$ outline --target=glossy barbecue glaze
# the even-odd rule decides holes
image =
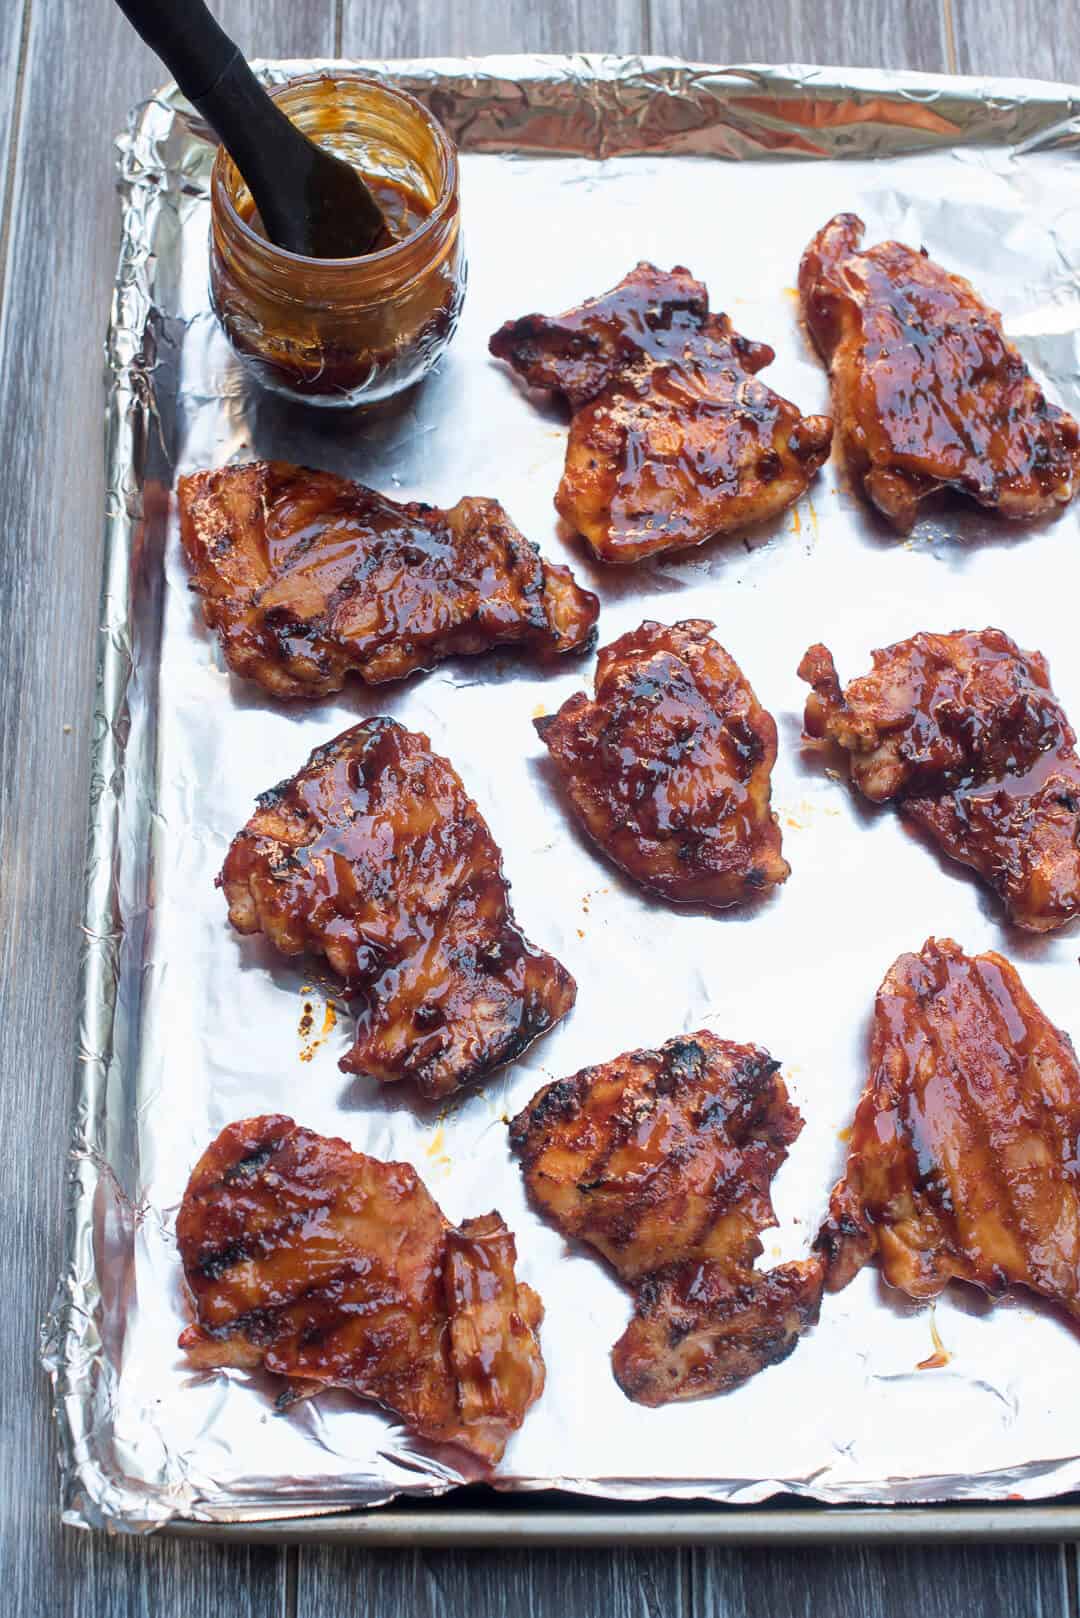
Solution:
[[[967,281],[944,270],[925,255],[894,241],[858,251],[865,227],[855,215],[842,213],[829,222],[810,243],[800,266],[799,285],[808,326],[831,372],[835,421],[845,457],[872,502],[903,533],[916,521],[920,500],[947,486],[1010,518],[1033,518],[1056,510],[1073,498],[1080,462],[1080,432],[1074,419],[1047,401],[1017,350],[1005,337],[1000,316],[987,306]]]
[[[179,1338],[184,1352],[198,1367],[262,1367],[291,1381],[280,1405],[336,1385],[377,1402],[427,1439],[453,1442],[494,1464],[544,1386],[544,1368],[536,1333],[544,1311],[533,1289],[515,1280],[515,1240],[495,1213],[451,1227],[409,1164],[381,1162],[295,1125],[290,1118],[272,1115],[231,1123],[210,1146],[192,1173],[177,1219],[177,1241],[197,1320]]]
[[[491,353],[508,361],[531,384],[561,391],[573,409],[564,475],[554,502],[561,515],[584,535],[598,556],[610,562],[633,562],[662,550],[698,545],[714,534],[734,531],[777,514],[800,496],[829,453],[831,425],[826,417],[805,417],[753,375],[775,357],[768,345],[750,342],[734,331],[726,315],[709,314],[707,290],[680,266],[666,274],[642,262],[610,292],[556,318],[532,315],[505,324],[490,340]]]
[[[1020,1283],[1080,1314],[1080,1071],[1071,1042],[1035,1005],[1012,966],[995,952],[968,958],[952,940],[928,940],[920,954],[903,955],[891,967],[876,997],[868,1082],[856,1112],[845,1177],[835,1188],[817,1246],[827,1259],[827,1284],[833,1291],[845,1285],[863,1264],[876,1257],[887,1282],[917,1299],[933,1298],[955,1277],[973,1283],[994,1296]]]
[[[261,931],[286,955],[320,951],[353,989],[361,991],[354,1045],[340,1066],[388,1083],[409,1077],[429,1097],[443,1096],[511,1060],[570,1010],[577,992],[572,978],[554,958],[531,947],[515,923],[498,847],[450,763],[432,752],[429,741],[384,717],[360,724],[315,751],[300,773],[263,795],[248,825],[234,838],[221,875],[232,923],[242,933]]]
[[[599,608],[596,597],[578,587],[568,569],[544,562],[494,500],[464,499],[448,512],[418,503],[399,504],[365,487],[332,474],[276,462],[255,462],[182,477],[178,489],[184,550],[208,625],[218,632],[229,667],[279,696],[316,698],[340,689],[351,671],[371,685],[397,679],[454,655],[481,653],[499,644],[520,645],[546,657],[590,645]]]
[[[510,1136],[533,1200],[567,1235],[592,1243],[636,1291],[636,1315],[613,1353],[615,1375],[629,1398],[650,1405],[726,1390],[789,1353],[817,1315],[822,1269],[816,1260],[789,1264],[763,1275],[752,1268],[762,1249],[758,1233],[775,1222],[769,1184],[803,1125],[768,1052],[701,1032],[669,1040],[661,1049],[630,1052],[542,1089],[511,1123]]]
[[[1046,661],[1039,653],[1025,653],[999,629],[919,635],[873,654],[874,670],[842,690],[829,652],[820,644],[807,651],[798,671],[814,688],[805,708],[806,738],[832,741],[850,752],[852,781],[872,802],[896,801],[903,815],[925,829],[948,856],[975,869],[1001,897],[1014,924],[1032,931],[1049,931],[1070,921],[1080,908],[1080,764],[1075,751],[1076,737],[1052,691]]]
[[[670,899],[724,907],[748,900],[787,878],[790,868],[782,856],[780,827],[770,808],[770,779],[778,748],[774,718],[761,707],[737,664],[710,636],[711,622],[691,619],[671,627],[648,621],[599,652],[595,699],[577,692],[555,714],[533,722],[555,761],[571,801],[592,838],[634,879]]]

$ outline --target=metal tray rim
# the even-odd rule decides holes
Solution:
[[[389,1506],[362,1513],[342,1513],[280,1521],[212,1523],[177,1517],[158,1531],[171,1537],[222,1542],[311,1545],[352,1545],[409,1549],[603,1547],[617,1545],[680,1547],[720,1545],[957,1543],[993,1540],[1080,1542],[1080,1503],[1002,1504],[849,1507],[829,1505],[763,1508],[715,1505],[654,1510],[635,1514],[618,1508],[588,1514],[563,1507],[548,1511],[531,1511],[510,1503],[504,1508],[467,1508],[445,1512]]]

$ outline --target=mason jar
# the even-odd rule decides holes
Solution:
[[[283,111],[305,133],[360,172],[384,212],[392,243],[360,258],[313,259],[278,248],[264,235],[252,197],[224,146],[219,148],[211,175],[210,289],[213,307],[232,345],[265,386],[292,399],[323,407],[351,407],[387,399],[416,383],[431,369],[454,335],[463,303],[467,275],[460,216],[458,156],[453,142],[437,120],[412,95],[352,71],[322,71],[288,81],[270,92]]]

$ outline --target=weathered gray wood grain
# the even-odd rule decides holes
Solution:
[[[67,1531],[42,1541],[34,1585],[27,1586],[22,1605],[5,1606],[15,1618],[286,1618],[289,1609],[284,1567],[285,1553],[264,1548],[197,1545],[184,1541],[160,1538],[144,1543]]]
[[[103,509],[101,348],[115,263],[117,223],[110,144],[130,105],[166,76],[108,0],[32,0],[11,200],[3,353],[0,357],[0,505],[5,513],[0,552],[0,1124],[6,1148],[0,1240],[4,1301],[0,1319],[0,1603],[17,1618],[145,1618],[262,1618],[283,1608],[285,1553],[158,1542],[111,1542],[60,1528],[57,1516],[57,1476],[44,1380],[37,1368],[37,1331],[59,1269],[62,1198],[75,1032],[75,980],[87,794],[87,764]],[[217,12],[247,45],[270,55],[333,49],[333,0],[216,0]],[[10,104],[10,22],[22,7],[9,0],[0,10],[8,79],[0,78],[0,100]]]
[[[358,1555],[339,1551],[301,1552],[296,1618],[377,1618],[537,1618],[678,1618],[690,1612],[687,1559],[678,1552],[630,1552],[614,1548],[610,1552],[554,1550],[525,1553],[470,1551],[395,1555],[385,1552]],[[782,1607],[771,1618],[783,1618]]]
[[[690,1609],[694,1618],[812,1618],[981,1618],[1070,1618],[1064,1547],[1004,1546],[989,1544],[948,1547],[813,1551],[692,1553]]]
[[[787,62],[943,70],[947,67],[947,38],[944,9],[939,0],[761,0],[754,4],[731,5],[712,0],[651,0],[651,48],[657,52],[718,63]],[[995,0],[1003,16],[1011,9],[1010,0]],[[1042,10],[1040,0],[1025,0],[1030,11]]]
[[[951,0],[957,72],[1032,77],[1080,82],[1080,4],[1075,0],[1062,0],[1061,4],[1026,3],[1014,6],[1007,1],[988,5],[979,0]]]
[[[1071,1551],[1061,1546],[1005,1546],[991,1544],[935,1547],[762,1550],[629,1551],[616,1547],[605,1553],[575,1550],[520,1552],[361,1553],[327,1548],[301,1550],[295,1618],[338,1618],[369,1613],[384,1618],[540,1618],[601,1614],[608,1618],[700,1618],[955,1618],[983,1613],[998,1618],[1076,1618],[1070,1586]]]
[[[2,342],[2,292],[5,275],[6,249],[10,216],[10,195],[13,170],[11,139],[14,125],[18,122],[30,0],[9,0],[0,17],[0,342]]]
[[[636,53],[648,49],[648,0],[343,0],[342,50],[345,56],[375,58],[429,55],[476,55],[513,52],[579,52]]]

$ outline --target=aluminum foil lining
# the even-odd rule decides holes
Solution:
[[[139,108],[119,146],[123,236],[108,342],[106,549],[83,947],[83,989],[64,1271],[44,1342],[61,1431],[66,1520],[144,1530],[176,1516],[222,1521],[291,1516],[446,1491],[467,1478],[460,1455],[426,1447],[373,1407],[334,1393],[277,1416],[266,1380],[193,1373],[175,1348],[187,1311],[173,1230],[190,1167],[225,1122],[277,1110],[372,1154],[411,1161],[452,1220],[498,1207],[519,1238],[519,1271],[544,1297],[548,1389],[510,1445],[494,1481],[505,1490],[561,1488],[623,1501],[667,1496],[753,1503],[780,1491],[824,1501],[900,1502],[1042,1497],[1080,1485],[1079,1348],[1073,1330],[1027,1297],[995,1305],[956,1285],[929,1311],[888,1292],[871,1270],[824,1304],[821,1322],[789,1359],[728,1396],[654,1411],[629,1404],[612,1380],[607,1354],[628,1317],[629,1297],[597,1260],[568,1246],[528,1208],[504,1123],[548,1078],[702,1025],[778,1056],[807,1125],[776,1183],[777,1223],[762,1262],[804,1253],[821,1217],[861,1086],[872,995],[890,961],[934,933],[1008,954],[1049,1016],[1079,1034],[1077,935],[1029,938],[1008,931],[980,886],[921,846],[890,812],[870,812],[800,750],[800,654],[823,638],[846,678],[866,668],[871,648],[920,630],[997,625],[1046,654],[1067,712],[1080,719],[1080,657],[1073,590],[1080,512],[1022,531],[970,510],[929,517],[905,543],[884,534],[831,462],[800,505],[766,529],[619,572],[594,565],[551,507],[565,449],[565,414],[532,400],[486,352],[487,334],[508,315],[563,308],[610,286],[639,258],[689,265],[741,331],[777,349],[767,380],[809,412],[827,409],[826,377],[800,326],[793,285],[800,252],[814,230],[839,209],[861,213],[869,235],[920,243],[983,290],[1054,397],[1080,411],[1080,176],[1075,158],[1079,91],[1054,85],[802,68],[709,68],[652,60],[573,57],[376,64],[434,108],[459,140],[471,286],[453,348],[420,393],[377,417],[332,421],[254,390],[216,325],[207,301],[208,143],[173,89]],[[397,687],[283,708],[228,675],[187,589],[170,492],[178,473],[256,454],[324,465],[404,498],[498,497],[525,533],[601,595],[603,643],[648,618],[708,617],[778,721],[782,745],[773,788],[793,876],[761,912],[685,915],[642,895],[582,840],[560,800],[529,720],[592,679],[591,658],[544,672],[514,656],[461,660]],[[578,1009],[519,1062],[430,1121],[394,1093],[338,1072],[350,1025],[332,981],[231,933],[212,879],[257,793],[299,766],[313,746],[377,711],[425,731],[458,768],[502,847],[520,924],[578,977]],[[272,80],[319,65],[268,65]]]

